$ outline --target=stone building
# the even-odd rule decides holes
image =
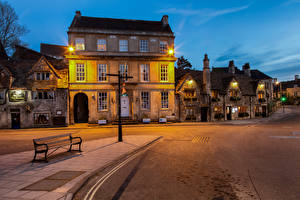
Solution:
[[[100,119],[105,119],[109,121],[113,121],[117,119],[117,100],[118,82],[117,77],[109,76],[106,74],[118,74],[118,70],[124,76],[131,76],[134,78],[125,79],[122,85],[121,110],[122,117],[128,120],[140,120],[143,118],[151,118],[152,121],[158,120],[159,117],[174,117],[175,111],[174,63],[176,60],[173,53],[174,45],[174,35],[168,23],[168,16],[163,16],[160,21],[129,20],[121,19],[99,18],[82,16],[78,10],[68,30],[68,36],[69,46],[73,47],[75,51],[69,53],[66,57],[69,63],[70,123],[84,122],[95,123]]]
[[[179,120],[182,121],[188,120],[199,121],[205,121],[228,120],[251,118],[262,116],[265,117],[271,112],[272,104],[272,95],[273,90],[272,83],[272,78],[263,73],[258,70],[251,70],[248,62],[240,70],[235,66],[233,61],[230,61],[228,67],[214,67],[210,71],[208,55],[205,55],[203,62],[203,71],[186,69],[176,69],[176,98],[178,107],[177,114]]]
[[[295,75],[295,79],[294,80],[278,82],[274,85],[274,96],[278,99],[282,96],[286,96],[288,99],[288,104],[299,104],[300,102],[300,82],[299,75]]]
[[[61,60],[46,56],[24,47],[17,46],[14,54],[11,59],[0,59],[0,128],[18,128],[41,127],[47,127],[61,125],[67,125],[68,121],[68,108],[67,104],[68,94],[68,69],[66,64]]]

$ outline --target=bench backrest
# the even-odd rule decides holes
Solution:
[[[58,141],[58,140],[62,141],[66,141],[70,139],[61,139],[64,138],[68,137],[68,138],[72,135],[69,133],[67,134],[59,135],[46,137],[35,139],[32,140],[37,143],[41,143],[47,141],[49,141],[51,143],[57,143],[55,142],[53,141]]]

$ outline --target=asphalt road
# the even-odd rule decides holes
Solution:
[[[94,199],[111,199],[115,200],[136,199],[211,199],[215,200],[228,199],[254,199],[279,200],[300,199],[300,110],[298,106],[287,111],[285,115],[278,115],[269,120],[253,123],[244,123],[232,125],[228,124],[211,125],[162,127],[126,128],[125,132],[133,134],[137,133],[163,135],[163,139],[140,154],[134,159],[121,168],[105,181],[95,193]],[[113,168],[113,166],[100,172],[87,183],[77,194],[75,199],[83,199],[93,185]]]

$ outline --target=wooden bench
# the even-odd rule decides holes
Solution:
[[[78,149],[77,151],[81,152],[81,145],[82,141],[81,137],[72,137],[72,135],[70,134],[65,134],[61,135],[46,137],[35,139],[33,139],[34,146],[35,152],[34,158],[33,158],[32,162],[37,161],[44,161],[48,162],[47,159],[47,157],[48,151],[52,149],[53,150],[48,156],[60,148],[64,147],[65,146],[69,146],[69,147],[68,151],[72,151],[72,146],[74,145],[78,145]],[[43,153],[46,155],[45,156],[44,160],[37,160],[36,158],[37,154],[41,154]]]

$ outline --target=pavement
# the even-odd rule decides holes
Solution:
[[[51,155],[48,163],[40,162],[31,163],[32,158],[33,160],[34,151],[28,151],[17,153],[1,155],[0,158],[0,199],[7,200],[11,199],[18,200],[22,200],[37,199],[42,200],[71,199],[75,191],[91,176],[104,167],[137,150],[159,139],[159,136],[149,135],[132,135],[123,137],[123,142],[117,142],[117,138],[113,137],[83,142],[82,147],[83,152],[66,152],[66,149],[61,149]]]

